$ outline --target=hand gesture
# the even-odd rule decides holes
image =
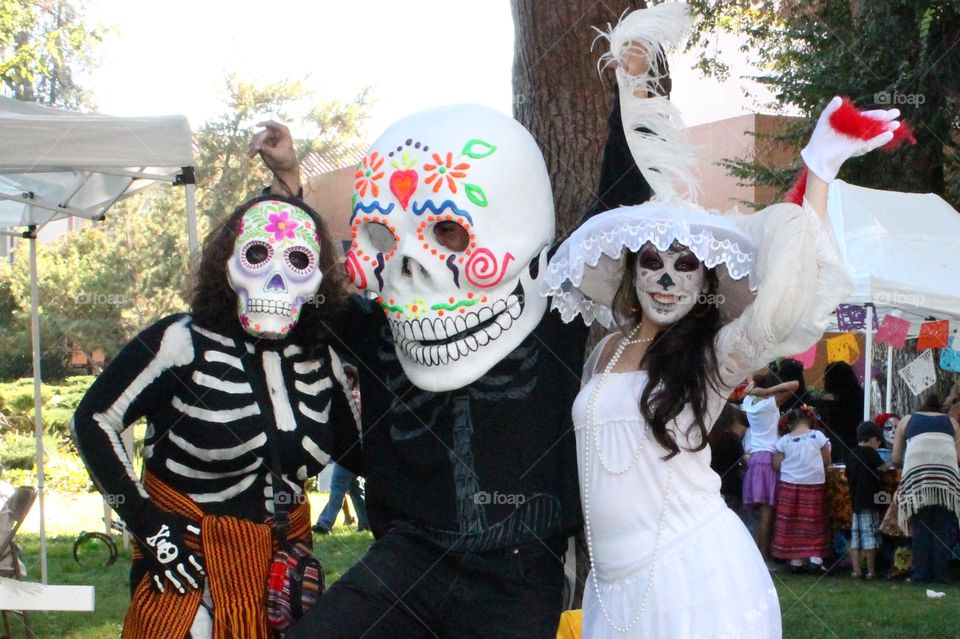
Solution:
[[[809,170],[824,182],[828,183],[835,179],[843,163],[849,158],[863,155],[888,143],[893,139],[895,130],[901,125],[895,120],[900,114],[899,109],[865,111],[856,115],[874,120],[880,125],[881,133],[866,139],[843,133],[834,128],[831,118],[843,104],[841,97],[834,97],[821,114],[808,145],[800,152]]]
[[[298,190],[300,183],[300,172],[298,160],[290,131],[286,126],[271,120],[258,123],[257,127],[264,127],[264,130],[257,134],[250,143],[247,155],[252,158],[259,153],[265,164],[288,191],[292,188]],[[289,195],[294,195],[296,191],[291,191]]]
[[[185,594],[188,589],[198,589],[202,587],[202,581],[205,574],[202,561],[186,543],[186,535],[193,535],[199,541],[200,529],[185,520],[170,513],[164,512],[164,516],[152,522],[143,536],[137,535],[151,578],[154,589],[164,593],[166,585],[171,585],[181,594]]]

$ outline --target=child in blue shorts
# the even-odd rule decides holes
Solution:
[[[882,430],[874,422],[864,421],[857,428],[858,446],[850,452],[847,460],[846,473],[850,496],[852,513],[850,555],[853,567],[852,576],[857,579],[863,575],[861,571],[861,558],[865,559],[867,565],[866,578],[873,579],[876,574],[876,553],[880,541],[879,524],[883,510],[889,505],[891,496],[881,492],[880,474],[891,466],[885,463],[877,452],[883,440]]]

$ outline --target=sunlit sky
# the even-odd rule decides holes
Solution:
[[[99,112],[116,115],[185,114],[194,128],[224,111],[224,77],[233,71],[242,80],[264,82],[305,78],[318,99],[332,98],[348,100],[364,87],[371,86],[376,100],[368,126],[371,139],[392,121],[421,108],[459,102],[479,102],[509,113],[511,109],[511,69],[513,53],[513,28],[509,0],[393,0],[328,1],[171,0],[151,4],[136,0],[87,0],[88,21],[114,27],[99,49],[100,67],[81,82],[91,89]],[[694,54],[678,54],[673,57],[674,99],[690,126],[757,110],[755,103],[743,97],[741,75],[752,73],[730,45],[723,58],[734,67],[731,80],[723,84],[703,78],[693,67]]]

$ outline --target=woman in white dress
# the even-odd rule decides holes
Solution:
[[[841,105],[838,97],[826,109],[803,156],[809,170],[804,207],[781,203],[751,215],[718,215],[692,204],[692,181],[684,177],[692,155],[679,148],[671,157],[669,146],[682,144],[682,125],[665,98],[640,99],[658,79],[648,73],[627,76],[622,63],[617,70],[625,132],[635,161],[656,194],[649,203],[612,210],[590,219],[561,244],[547,269],[546,288],[565,321],[577,316],[620,329],[602,341],[586,363],[581,391],[573,407],[582,498],[591,568],[584,591],[583,638],[778,638],[782,632],[776,589],[752,538],[721,497],[719,476],[711,470],[706,435],[733,389],[752,372],[774,358],[805,350],[820,338],[831,313],[851,288],[826,216],[827,186],[844,160],[889,142],[897,112],[871,112],[886,132],[868,141],[845,138],[830,130],[829,115]],[[625,48],[639,49],[650,59],[679,40],[680,5],[663,5],[630,14],[609,35],[612,57],[620,63]]]

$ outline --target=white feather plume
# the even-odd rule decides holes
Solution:
[[[673,52],[690,30],[691,22],[688,6],[684,3],[668,3],[634,11],[623,17],[616,26],[600,32],[598,39],[605,39],[610,43],[609,51],[601,57],[601,65],[617,64],[616,74],[620,90],[620,102],[625,136],[632,155],[639,169],[653,190],[655,200],[667,202],[685,201],[691,204],[697,200],[699,193],[698,181],[695,177],[696,154],[678,109],[664,96],[656,95],[659,84],[664,77],[655,61],[658,57]],[[629,75],[621,62],[630,50],[640,52],[650,63],[646,71],[638,75]]]

